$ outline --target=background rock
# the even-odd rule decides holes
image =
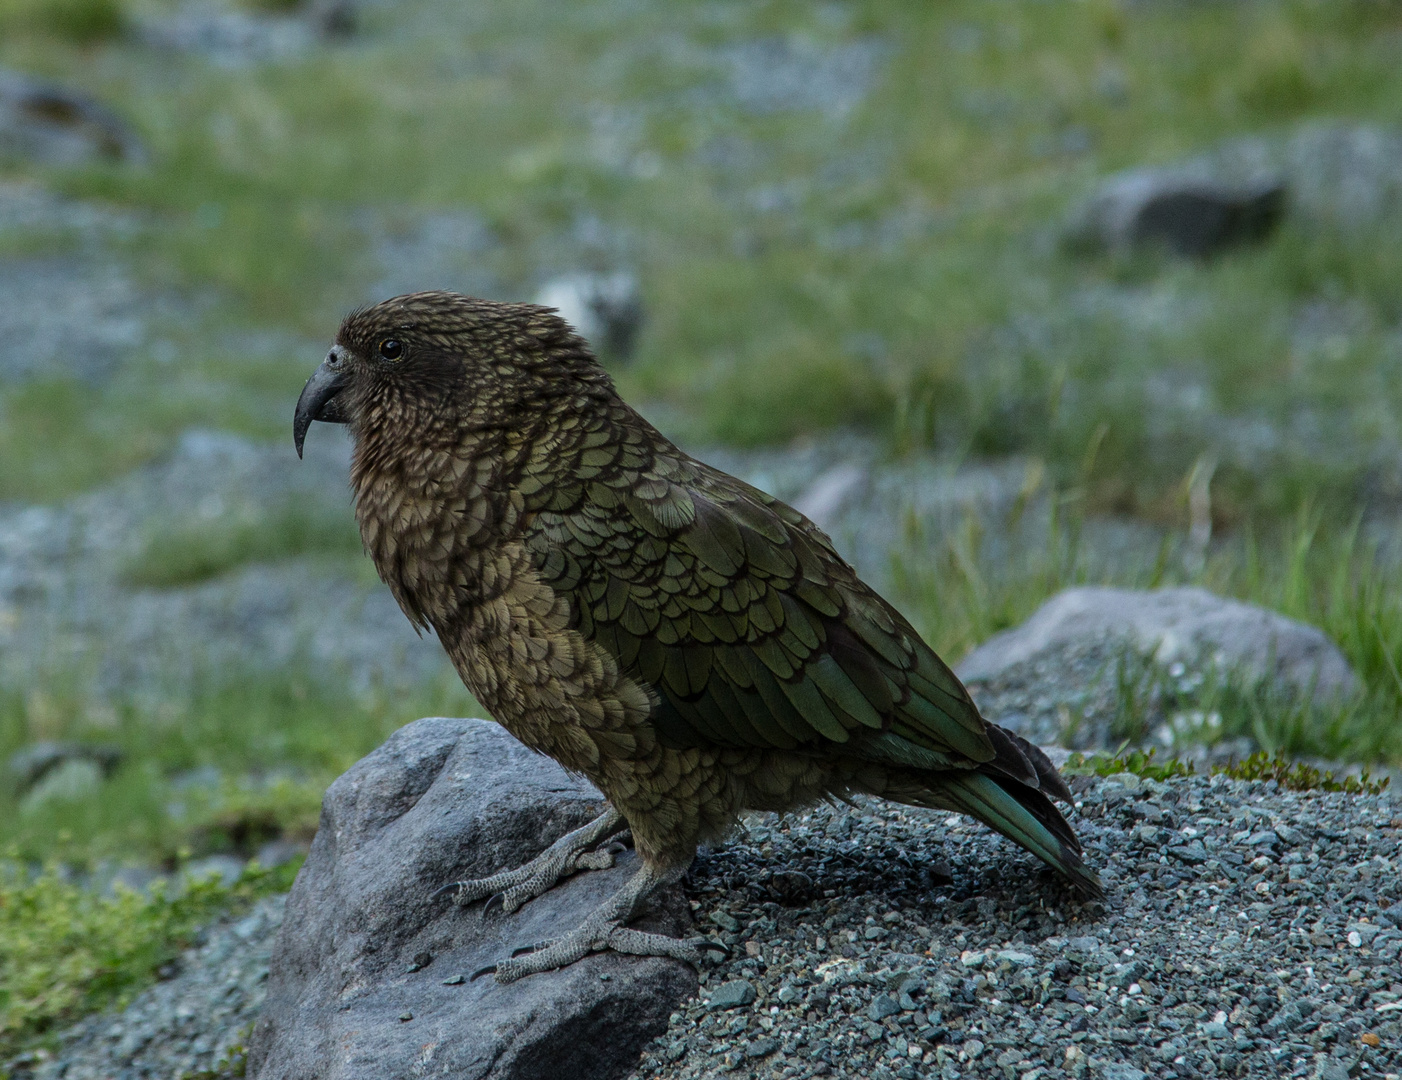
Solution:
[[[1080,211],[1070,231],[1075,246],[1117,252],[1161,244],[1181,256],[1205,258],[1233,245],[1263,240],[1273,232],[1283,216],[1286,204],[1286,185],[1278,177],[1266,176],[1243,184],[1172,170],[1140,169],[1112,176]]]
[[[1310,123],[1287,135],[1254,135],[1230,139],[1193,158],[1165,166],[1132,169],[1108,177],[1072,212],[1065,235],[1071,246],[1088,250],[1124,251],[1158,241],[1181,255],[1204,257],[1233,244],[1265,239],[1287,214],[1309,225],[1357,230],[1373,225],[1402,207],[1402,131],[1371,124]]]
[[[1076,747],[1107,744],[1117,665],[1127,654],[1152,663],[1177,677],[1201,678],[1206,670],[1248,685],[1264,681],[1286,696],[1311,695],[1317,704],[1353,695],[1358,681],[1342,652],[1321,631],[1270,611],[1191,587],[1143,591],[1097,587],[1068,588],[1044,604],[1025,624],[994,636],[965,657],[956,669],[990,718],[1042,743],[1066,738],[1068,717],[1090,719],[1073,735]]]
[[[493,723],[477,720],[425,719],[408,726],[340,778],[326,793],[319,833],[288,901],[286,920],[273,956],[267,1004],[250,1044],[249,1075],[264,1080],[405,1076],[429,1073],[466,1078],[542,1077],[599,1078],[625,1075],[646,1041],[664,1029],[668,1015],[697,985],[693,971],[673,961],[599,954],[563,970],[500,986],[490,978],[445,985],[525,946],[554,936],[576,925],[632,872],[631,853],[610,871],[580,874],[511,915],[484,916],[479,904],[465,910],[432,893],[443,884],[517,865],[601,811],[601,797],[591,787],[526,749]],[[640,925],[679,935],[688,922],[674,890],[659,897]]]
[[[643,319],[642,302],[636,277],[626,271],[609,274],[578,274],[557,278],[547,283],[537,295],[536,302],[553,308],[606,358],[623,361],[631,357]]]
[[[111,110],[80,93],[9,70],[0,69],[0,156],[35,161],[44,165],[75,166],[102,160],[140,162],[146,159],[146,149],[126,123]]]

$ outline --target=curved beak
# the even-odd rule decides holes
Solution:
[[[304,440],[307,431],[313,421],[343,424],[348,421],[336,398],[347,384],[347,375],[334,350],[308,380],[297,402],[293,426],[294,442],[299,458],[302,457]]]

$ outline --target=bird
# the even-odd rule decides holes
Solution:
[[[517,740],[593,783],[608,801],[602,814],[519,867],[444,886],[464,906],[485,898],[509,914],[577,871],[606,867],[629,833],[639,865],[627,882],[577,927],[487,968],[500,983],[566,966],[597,950],[670,957],[700,966],[717,942],[640,931],[628,925],[654,891],[683,877],[701,845],[722,842],[746,811],[783,812],[860,795],[966,814],[991,827],[1049,864],[1084,898],[1104,895],[1073,830],[1052,800],[1072,801],[1066,784],[1042,750],[982,717],[964,685],[900,613],[860,578],[818,526],[778,499],[686,454],[626,403],[584,339],[550,307],[430,291],[398,296],[348,314],[295,406],[294,441],[299,458],[313,421],[347,425],[353,445],[350,474],[359,533],[380,577],[417,630],[434,633],[477,702]]]

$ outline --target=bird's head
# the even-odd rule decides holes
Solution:
[[[524,423],[543,403],[563,398],[612,394],[612,384],[581,338],[549,307],[477,299],[450,292],[426,292],[396,297],[348,316],[339,328],[334,346],[306,384],[296,406],[293,438],[300,457],[306,433],[313,421],[348,424],[357,440],[369,430],[391,431],[407,439],[422,438],[437,429],[506,428]]]

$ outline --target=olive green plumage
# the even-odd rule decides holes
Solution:
[[[349,423],[355,443],[353,479],[362,534],[378,569],[411,620],[436,632],[471,690],[512,734],[593,780],[628,821],[642,858],[672,877],[692,859],[698,841],[720,837],[744,809],[789,809],[821,798],[862,792],[969,813],[1035,853],[1089,894],[1100,892],[1073,833],[1047,795],[1069,800],[1064,784],[1040,750],[982,719],[963,686],[899,613],[858,578],[816,526],[777,499],[685,455],[622,401],[582,340],[548,309],[427,293],[397,298],[347,318],[332,353],[298,403],[298,443],[312,418]]]

